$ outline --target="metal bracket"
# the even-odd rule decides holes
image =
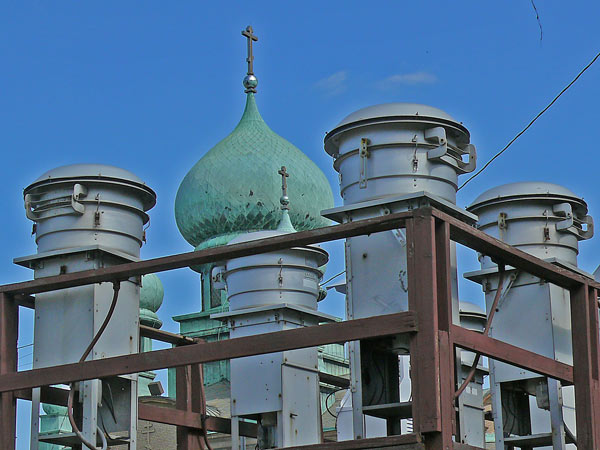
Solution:
[[[460,157],[448,152],[448,146],[446,132],[445,128],[441,127],[435,127],[424,130],[424,137],[426,141],[436,144],[437,147],[428,151],[426,156],[430,160],[438,160],[453,167],[461,174],[472,172],[476,166],[476,149],[474,145],[470,144],[466,144],[462,147],[457,148],[460,153],[469,155],[468,161],[463,161]]]
[[[435,128],[426,129],[424,132],[424,137],[426,141],[435,143],[439,146],[427,152],[427,158],[431,160],[432,159],[439,159],[447,154],[447,143],[446,132],[445,128],[441,127],[433,127]]]
[[[74,211],[82,215],[85,211],[85,205],[79,202],[81,199],[87,196],[88,191],[87,187],[81,184],[76,183],[73,189],[73,193],[71,197],[71,205]]]
[[[33,221],[37,221],[41,219],[42,212],[54,209],[52,216],[65,215],[74,213],[79,214],[84,214],[85,210],[85,206],[80,200],[87,196],[88,190],[86,186],[76,183],[73,187],[73,192],[71,195],[41,200],[36,200],[37,195],[29,194],[25,194],[24,204],[27,218]],[[72,211],[64,212],[55,210],[59,208],[63,208],[71,206]]]
[[[507,228],[507,213],[503,212],[500,212],[498,215],[498,228],[501,230],[506,230]]]
[[[578,217],[573,214],[572,206],[569,202],[560,203],[553,206],[553,213],[557,216],[566,218],[559,222],[557,222],[555,226],[557,231],[563,231],[571,233],[575,235],[582,240],[590,239],[594,233],[594,225],[593,218],[588,215],[582,217]],[[582,229],[584,224],[586,225],[586,230]]]
[[[359,183],[359,188],[364,190],[367,186],[367,159],[370,157],[368,149],[369,140],[366,138],[361,138],[360,146],[359,151],[360,162]]]

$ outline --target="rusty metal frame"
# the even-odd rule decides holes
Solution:
[[[348,449],[387,448],[440,450],[475,448],[454,442],[458,427],[454,396],[456,377],[454,370],[454,348],[463,348],[575,385],[577,411],[577,435],[579,448],[600,448],[600,381],[598,299],[600,284],[579,274],[543,261],[495,239],[467,224],[434,208],[428,207],[415,210],[324,228],[195,252],[186,253],[99,269],[0,286],[0,449],[14,450],[16,398],[31,398],[31,389],[42,385],[42,401],[59,404],[65,400],[65,391],[49,385],[176,366],[179,380],[176,410],[140,403],[139,418],[177,425],[179,449],[201,449],[202,415],[200,396],[197,389],[201,374],[200,364],[212,361],[405,333],[411,335],[414,434],[302,446],[295,449]],[[141,335],[175,344],[170,349],[18,372],[16,362],[18,307],[34,307],[36,293],[101,282],[111,282],[145,274],[389,230],[406,227],[409,293],[409,312],[336,323],[209,343],[200,343],[176,334],[141,327]],[[452,324],[450,285],[450,244],[451,240],[569,290],[571,299],[574,365],[570,366]],[[207,418],[205,425],[207,430],[230,433],[231,424],[227,419]],[[245,436],[256,436],[256,427],[246,423],[239,431]],[[323,381],[344,386],[344,380],[324,377]]]

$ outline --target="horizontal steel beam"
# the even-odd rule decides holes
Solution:
[[[178,347],[167,349],[38,369],[0,375],[0,392],[37,387],[43,385],[66,384],[72,382],[141,372],[193,364],[201,364],[210,362],[309,347],[315,347],[320,345],[373,338],[413,332],[417,331],[415,314],[411,312],[401,313],[300,328],[245,337]]]
[[[201,424],[201,416],[199,413],[158,406],[140,402],[138,405],[138,419],[144,420],[177,426],[181,426],[189,428],[202,429]],[[231,419],[211,416],[206,416],[206,430],[226,434],[231,434]],[[246,422],[240,422],[239,431],[241,436],[257,438],[257,425]]]
[[[348,388],[350,384],[349,378],[345,378],[337,376],[322,372],[319,372],[319,379],[321,383],[325,383],[334,386],[342,388]]]
[[[580,274],[545,261],[501,241],[461,221],[438,210],[432,208],[432,214],[439,219],[449,223],[451,239],[468,247],[511,266],[521,269],[528,273],[539,277],[547,281],[568,289],[584,283],[600,290],[600,284],[589,278],[585,277]]]
[[[286,450],[343,450],[366,449],[394,448],[401,450],[423,450],[426,448],[422,442],[420,436],[413,434],[402,435],[343,441],[333,442],[318,444],[299,446],[287,447]]]
[[[451,327],[451,336],[454,343],[461,348],[474,351],[493,359],[528,370],[562,381],[569,384],[573,384],[573,367],[555,360],[510,344],[488,337],[479,332],[473,331],[454,325]]]
[[[184,411],[169,407],[153,405],[143,402],[138,402],[138,419],[178,426],[184,426],[190,428],[201,429],[201,419],[200,414],[190,411]],[[68,396],[68,390],[64,389],[44,386],[41,390],[40,401],[46,403],[62,406],[67,406]],[[208,416],[206,418],[206,427],[208,431],[231,434],[231,420],[227,418]],[[246,422],[240,422],[240,435],[248,437],[256,437],[257,433],[257,425]],[[32,400],[32,393],[31,389],[24,389],[15,392],[16,397],[23,400]]]
[[[177,346],[194,344],[198,344],[198,340],[178,334],[164,331],[143,325],[139,325],[140,332],[140,336],[152,339],[163,342],[170,343]]]
[[[405,220],[412,217],[412,212],[402,212],[354,222],[293,233],[263,239],[163,257],[102,268],[37,279],[30,281],[4,285],[0,286],[0,293],[13,294],[32,294],[102,282],[111,282],[117,280],[125,280],[131,277],[242,257],[252,255],[335,240],[349,237],[394,229],[404,226]]]

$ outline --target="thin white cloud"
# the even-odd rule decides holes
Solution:
[[[378,83],[379,87],[385,89],[394,87],[398,85],[407,85],[430,84],[437,82],[437,78],[435,75],[428,72],[421,71],[417,72],[402,74],[398,74],[392,75],[382,80]]]
[[[347,88],[346,81],[348,77],[347,71],[343,70],[335,73],[327,77],[320,80],[315,83],[315,87],[330,96],[337,95],[343,93]]]

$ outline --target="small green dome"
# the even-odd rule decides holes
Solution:
[[[216,236],[204,241],[197,246],[193,251],[199,251],[217,247],[226,245],[232,240],[239,236],[240,233],[228,233],[222,235]],[[214,263],[192,266],[190,268],[198,273],[207,272],[216,264]]]
[[[142,277],[142,287],[140,291],[140,322],[141,324],[155,328],[159,328],[162,326],[162,322],[158,317],[156,313],[162,304],[164,296],[164,289],[162,283],[156,274],[147,274]]]
[[[301,231],[329,225],[329,221],[320,215],[321,210],[333,207],[333,197],[330,185],[323,172],[299,149],[271,130],[263,120],[257,108],[254,94],[250,92],[247,96],[245,111],[239,123],[232,133],[207,152],[192,168],[184,178],[177,193],[175,204],[176,222],[183,237],[194,247],[215,236],[252,231],[275,229],[281,216],[280,207],[281,178],[276,174],[283,165],[289,169],[288,193],[292,206],[290,213],[291,220],[296,230]]]

